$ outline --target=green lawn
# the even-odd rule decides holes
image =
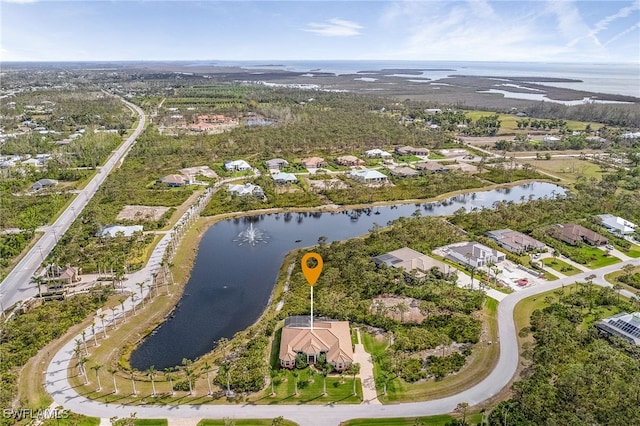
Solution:
[[[544,265],[549,267],[556,271],[557,271],[566,276],[570,276],[578,274],[582,271],[567,263],[559,259],[549,258],[543,258],[542,261]]]
[[[623,288],[634,293],[638,292],[639,290],[625,283],[621,282],[617,280],[618,277],[625,274],[625,271],[619,270],[608,274],[604,277],[606,281],[613,285],[619,285]],[[631,273],[636,273],[640,272],[640,266],[637,266]]]
[[[428,156],[429,159],[433,160],[437,160],[446,158],[446,157],[437,152],[433,151],[431,151]]]
[[[640,256],[640,246],[639,246],[635,244],[631,244],[630,248],[627,250],[621,250],[623,253],[632,258],[639,258]]]
[[[304,370],[298,370],[299,374],[298,381],[298,396],[294,395],[295,391],[295,379],[291,371],[286,370],[282,370],[280,378],[276,378],[275,392],[275,396],[270,396],[271,392],[271,385],[267,386],[262,398],[254,402],[262,404],[321,404],[336,403],[359,404],[362,400],[362,387],[359,379],[356,379],[356,389],[357,395],[353,396],[353,376],[345,374],[342,379],[335,373],[331,376],[327,377],[326,384],[327,395],[323,397],[323,377],[319,374],[315,374],[313,378],[309,377],[309,369]],[[285,381],[281,381],[284,377]]]
[[[365,419],[354,419],[340,424],[340,426],[368,426],[372,425],[389,426],[412,426],[418,424],[426,426],[444,426],[455,418],[447,414],[441,415],[423,417],[391,418]],[[482,422],[483,418],[482,413],[477,413],[469,414],[466,415],[466,421],[470,424],[478,424]]]
[[[236,426],[270,426],[274,424],[272,419],[232,419],[233,424]],[[226,419],[203,419],[196,425],[201,426],[224,426],[229,423],[225,423]],[[286,419],[279,425],[286,426],[298,426],[298,424],[292,421]]]
[[[614,264],[620,262],[621,260],[615,256],[607,255],[605,251],[599,249],[594,247],[582,247],[580,250],[592,259],[585,265],[589,268],[594,269]]]
[[[166,419],[137,419],[133,422],[135,426],[167,426],[168,424],[168,420]]]

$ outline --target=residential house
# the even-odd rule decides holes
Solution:
[[[417,148],[410,146],[400,146],[394,148],[394,152],[398,155],[404,156],[405,155],[411,155],[428,156],[430,151],[426,148]]]
[[[72,267],[68,265],[62,268],[56,265],[50,265],[49,271],[52,276],[47,278],[45,283],[48,289],[50,289],[72,284],[81,281],[80,272],[81,274],[81,268],[76,267]]]
[[[171,174],[157,180],[158,183],[164,184],[170,187],[179,187],[188,185],[192,183],[192,181],[190,178],[180,174]]]
[[[141,225],[121,226],[123,225],[110,225],[102,228],[98,233],[98,237],[115,237],[119,234],[121,234],[125,237],[131,237],[137,232],[143,232],[143,226]]]
[[[294,174],[288,173],[281,172],[273,174],[271,176],[274,181],[275,182],[279,184],[284,184],[293,183],[297,182],[297,178]]]
[[[260,199],[264,199],[265,195],[263,190],[260,186],[249,183],[243,184],[229,184],[229,191],[231,195],[244,196],[250,195],[256,197]]]
[[[326,362],[330,364],[338,371],[343,371],[349,368],[354,361],[354,357],[348,321],[338,321],[322,319],[315,320],[311,329],[310,316],[293,316],[285,319],[285,323],[282,329],[279,356],[281,367],[291,369],[295,368],[295,362],[298,355],[303,354],[309,364],[315,364],[321,355],[326,356]]]
[[[637,228],[637,225],[620,217],[609,214],[603,214],[598,216],[601,220],[602,224],[607,230],[613,234],[618,235],[629,235],[635,233]]]
[[[301,161],[303,166],[308,169],[310,168],[313,169],[318,168],[325,167],[328,165],[327,164],[323,158],[319,157],[309,157],[311,158],[306,158]]]
[[[231,122],[232,120],[231,118],[221,114],[205,114],[201,115],[198,115],[196,119],[197,123],[219,124],[223,124]]]
[[[37,168],[43,166],[43,161],[40,160],[36,158],[31,158],[29,159],[24,161],[23,160],[21,164],[24,166],[32,166]]]
[[[601,331],[611,335],[616,335],[639,347],[640,345],[640,312],[630,313],[623,312],[608,318],[606,318],[596,324],[595,327]]]
[[[525,234],[509,229],[503,229],[486,232],[487,236],[509,252],[520,254],[529,251],[540,251],[546,248],[545,244]]]
[[[430,173],[441,173],[450,171],[450,168],[441,165],[440,163],[432,161],[417,163],[414,166],[416,170],[424,171]]]
[[[425,111],[426,113],[431,115],[440,114],[442,113],[442,110],[437,108],[427,108],[429,109],[425,109]]]
[[[336,164],[344,166],[360,166],[364,165],[364,161],[352,155],[348,155],[346,156],[342,156],[335,159]]]
[[[377,158],[388,159],[392,158],[392,154],[386,151],[379,149],[376,148],[371,150],[365,151],[365,155],[369,158]]]
[[[58,181],[53,179],[40,179],[32,185],[31,190],[36,191],[40,190],[44,188],[51,187],[58,185]]]
[[[224,168],[228,171],[246,171],[251,170],[252,167],[245,161],[243,160],[235,160],[231,161],[226,161],[224,164]]]
[[[434,268],[443,274],[448,274],[452,268],[440,261],[407,247],[406,247],[371,258],[373,262],[379,265],[384,264],[391,267],[402,269],[408,274],[414,273],[417,278],[424,277],[428,271]]]
[[[448,257],[461,264],[477,268],[485,266],[489,263],[497,263],[505,260],[506,256],[504,253],[476,242],[468,242],[461,245],[448,246]]]
[[[388,177],[379,171],[375,170],[363,169],[365,170],[355,170],[350,172],[349,176],[355,180],[364,183],[384,183],[388,181]]]
[[[265,164],[267,168],[267,169],[272,170],[281,170],[281,169],[289,167],[289,163],[288,161],[281,158],[275,158],[266,161]]]
[[[552,142],[557,142],[561,141],[561,139],[557,137],[551,136],[547,136],[543,138],[544,143],[545,142],[549,142],[554,143]]]
[[[585,243],[589,245],[596,246],[607,244],[608,240],[603,236],[591,230],[579,225],[572,223],[567,223],[565,224],[559,224],[552,227],[550,232],[553,237],[572,245],[576,245],[579,243]]]
[[[397,167],[395,168],[390,170],[391,173],[396,176],[403,178],[410,177],[414,177],[418,175],[419,174],[415,169],[408,167]]]

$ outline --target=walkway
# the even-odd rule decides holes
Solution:
[[[374,376],[374,366],[371,355],[367,353],[361,339],[360,330],[357,328],[357,334],[358,342],[355,346],[354,355],[354,362],[360,363],[360,372],[358,376],[361,380],[362,386],[363,404],[381,404],[377,397],[376,386]]]

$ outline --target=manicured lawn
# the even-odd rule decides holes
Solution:
[[[604,251],[597,248],[591,247],[584,247],[580,249],[585,254],[589,256],[592,260],[588,262],[585,266],[589,268],[594,269],[610,265],[617,263],[621,261],[620,259],[614,256],[607,255]]]
[[[437,160],[447,158],[437,152],[431,151],[428,156],[429,159],[433,160]]]
[[[135,426],[167,426],[168,424],[168,420],[166,419],[137,419],[133,422]]]
[[[639,258],[640,256],[640,246],[636,245],[637,244],[632,244],[628,250],[621,250],[623,253],[632,258]]]
[[[437,415],[435,416],[422,417],[392,418],[364,419],[354,419],[340,424],[340,426],[367,426],[371,425],[390,426],[412,426],[418,424],[426,426],[443,426],[454,419],[454,417],[447,415]],[[482,413],[475,413],[471,414],[467,413],[466,420],[469,424],[479,424],[483,419]],[[461,418],[459,415],[457,418]]]
[[[356,396],[352,395],[353,389],[353,376],[345,374],[341,384],[341,378],[335,373],[327,378],[326,383],[327,396],[323,396],[323,377],[319,374],[315,374],[313,378],[309,377],[309,370],[298,370],[299,374],[298,381],[298,396],[294,395],[295,391],[295,379],[291,371],[285,370],[281,371],[281,376],[276,378],[275,393],[275,397],[270,397],[271,387],[269,384],[264,392],[264,396],[259,400],[254,402],[265,404],[317,404],[340,403],[352,403],[359,404],[362,400],[362,387],[359,379],[356,379]],[[283,377],[286,381],[282,381]]]
[[[273,419],[232,419],[234,425],[239,426],[271,426],[273,423]],[[225,426],[225,419],[203,419],[196,425],[201,426]],[[290,420],[285,420],[280,424],[283,426],[297,426],[298,424]]]
[[[579,274],[581,271],[573,266],[559,259],[549,258],[545,258],[541,260],[545,265],[562,274],[568,276]]]

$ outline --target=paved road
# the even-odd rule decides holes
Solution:
[[[46,388],[55,400],[54,404],[59,404],[72,411],[96,417],[107,418],[117,415],[121,417],[136,412],[138,418],[198,419],[205,418],[273,418],[281,415],[297,422],[303,426],[319,426],[336,425],[351,418],[404,417],[432,415],[452,412],[461,401],[474,405],[480,403],[497,394],[510,382],[516,371],[519,361],[516,329],[513,319],[513,311],[516,304],[524,298],[571,284],[577,281],[585,281],[587,276],[595,274],[594,283],[601,286],[612,286],[603,279],[605,274],[621,269],[626,264],[640,265],[640,258],[638,258],[557,280],[544,285],[527,288],[510,294],[504,297],[498,306],[498,315],[500,354],[497,365],[486,378],[474,386],[456,395],[436,400],[412,403],[383,405],[366,404],[358,405],[284,405],[272,406],[243,404],[235,405],[128,406],[116,404],[105,404],[90,400],[80,395],[69,385],[66,374],[66,368],[73,355],[74,340],[72,339],[55,355],[45,375]],[[631,292],[621,291],[624,296],[631,296]],[[102,332],[98,328],[96,334]]]
[[[145,127],[146,117],[142,109],[131,103],[123,100],[123,102],[138,113],[140,119],[137,127],[131,136],[110,156],[105,164],[101,167],[96,175],[89,183],[75,198],[68,207],[53,224],[46,229],[44,234],[37,243],[23,258],[0,284],[0,299],[3,308],[7,309],[16,303],[37,295],[37,287],[29,283],[31,278],[59,240],[92,197],[114,167],[116,167],[125,156]]]

